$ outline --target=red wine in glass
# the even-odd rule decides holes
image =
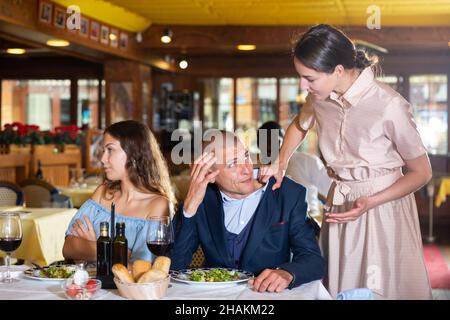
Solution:
[[[147,246],[151,253],[152,253],[156,256],[165,256],[169,253],[173,246],[173,242],[161,241],[149,241],[151,242],[147,242]]]
[[[146,241],[148,249],[153,255],[158,256],[167,256],[172,248],[174,243],[174,236],[173,229],[170,217],[166,216],[161,217],[151,217],[147,219],[148,226],[147,233]]]
[[[9,253],[15,251],[20,245],[22,241],[22,238],[0,238],[0,250]]]
[[[20,280],[11,277],[10,269],[10,265],[11,253],[15,251],[20,245],[22,241],[22,226],[20,216],[18,213],[12,212],[0,212],[0,250],[6,253],[6,276],[0,281],[2,284],[7,283],[14,283]]]

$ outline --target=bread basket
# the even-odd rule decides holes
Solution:
[[[137,300],[155,300],[160,299],[166,296],[168,287],[170,282],[170,277],[168,274],[167,277],[161,280],[156,281],[147,283],[125,283],[116,277],[114,277],[114,281],[118,289],[121,296],[128,299]]]

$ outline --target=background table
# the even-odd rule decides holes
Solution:
[[[23,239],[20,246],[12,255],[14,258],[27,260],[43,266],[64,259],[62,253],[65,237],[65,232],[72,218],[78,209],[52,208],[34,208],[12,207],[0,207],[0,211],[13,211],[22,210],[31,211],[31,213],[26,215],[21,215],[23,234]],[[0,252],[0,256],[4,256],[4,252]]]
[[[320,281],[314,281],[291,290],[286,290],[281,293],[258,293],[253,291],[245,284],[228,287],[218,287],[196,286],[171,282],[171,286],[168,288],[167,295],[163,300],[331,300],[331,297]],[[23,275],[20,275],[21,281],[10,285],[0,285],[0,300],[67,300],[61,287],[61,283],[57,281],[43,281],[27,279]],[[96,298],[99,300],[125,300],[119,294],[118,290],[107,290],[101,289]]]
[[[74,207],[78,208],[92,196],[98,186],[87,186],[89,187],[81,188],[73,188],[69,187],[65,188],[59,188],[62,194],[71,197],[72,201]]]

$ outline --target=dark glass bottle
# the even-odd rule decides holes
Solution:
[[[113,265],[117,263],[120,263],[127,267],[128,255],[128,242],[125,236],[125,223],[121,222],[117,222],[116,225],[116,234],[115,238],[113,242]]]
[[[97,276],[106,276],[111,274],[111,258],[110,260],[111,252],[111,239],[109,236],[109,222],[100,222],[100,235],[97,241]]]
[[[44,178],[43,175],[41,162],[42,161],[38,160],[38,164],[37,164],[38,166],[35,176],[37,179],[42,179]]]

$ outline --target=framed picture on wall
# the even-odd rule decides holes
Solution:
[[[128,48],[128,34],[123,32],[121,32],[120,35],[119,45],[120,49],[125,50],[129,49]]]
[[[119,33],[117,29],[113,29],[112,27],[110,34],[110,46],[116,48],[118,47],[119,37]]]
[[[66,18],[65,19],[66,14],[64,9],[60,7],[55,7],[54,20],[54,26],[63,29],[65,28],[65,24]]]
[[[52,11],[53,7],[51,3],[46,2],[42,1],[39,6],[39,21],[47,24],[51,24],[52,18]]]
[[[89,20],[87,18],[83,17],[81,17],[80,22],[80,27],[79,34],[84,37],[88,37],[89,33]]]
[[[109,27],[104,25],[101,26],[100,38],[100,42],[103,44],[108,45],[109,41]]]
[[[99,39],[100,29],[100,25],[99,23],[95,21],[91,21],[90,26],[90,39],[94,41],[98,41]]]

